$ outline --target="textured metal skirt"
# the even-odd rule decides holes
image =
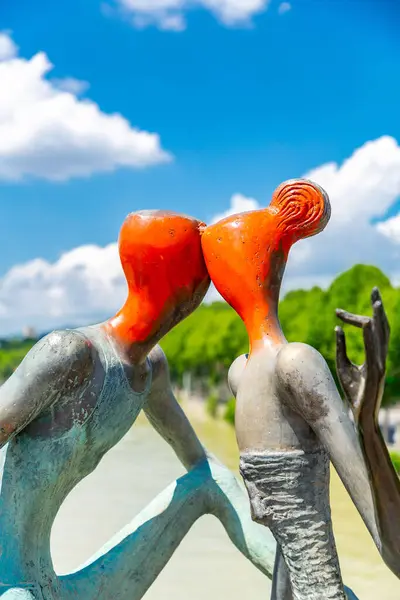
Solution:
[[[241,454],[240,470],[250,498],[253,519],[269,528],[280,546],[289,572],[294,600],[346,600],[332,528],[329,498],[329,458],[322,448],[312,452],[306,452],[294,450]]]

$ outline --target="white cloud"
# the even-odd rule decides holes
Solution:
[[[239,193],[232,195],[230,202],[230,206],[227,210],[222,213],[214,215],[210,222],[214,223],[224,218],[237,213],[255,210],[259,209],[260,205],[257,200],[253,198],[245,196]]]
[[[325,288],[337,274],[358,262],[374,264],[381,268],[396,282],[400,282],[400,215],[376,224],[373,218],[385,214],[400,195],[400,148],[393,138],[383,137],[361,147],[341,165],[331,162],[305,174],[324,187],[330,196],[332,207],[332,220],[323,233],[295,245],[289,257],[287,273],[284,280],[283,292],[301,287],[306,289],[318,284]],[[11,269],[0,281],[0,330],[5,334],[17,331],[28,325],[41,329],[94,322],[112,315],[125,300],[126,286],[115,243],[105,247],[83,246],[66,253],[55,264],[38,259]],[[257,200],[236,193],[231,199],[229,209],[217,216],[220,218],[233,213],[260,208]],[[207,301],[219,299],[217,292],[212,287],[207,296]]]
[[[399,214],[385,221],[377,223],[376,227],[377,231],[378,231],[394,243],[396,244],[400,244],[400,214]]]
[[[121,306],[126,296],[126,285],[119,259],[117,244],[113,243],[103,248],[91,245],[78,247],[62,255],[60,259],[53,264],[41,259],[36,259],[24,264],[13,267],[0,281],[0,323],[2,334],[13,333],[20,330],[25,326],[33,326],[40,330],[47,330],[55,327],[90,323],[97,319],[101,320],[105,317],[110,316]]]
[[[278,9],[278,13],[281,15],[282,15],[290,11],[292,7],[290,3],[288,2],[283,2],[279,5]]]
[[[368,142],[358,149],[340,165],[336,163],[327,163],[302,175],[318,183],[328,192],[332,207],[332,215],[331,220],[325,231],[317,236],[298,242],[291,251],[283,286],[283,292],[300,287],[307,289],[316,284],[326,288],[338,273],[358,263],[376,264],[395,280],[399,277],[400,239],[400,215],[379,223],[374,223],[374,219],[384,216],[400,195],[400,148],[396,140],[387,135],[376,140]],[[240,203],[234,204],[232,198],[231,206],[226,212],[216,216],[213,221],[230,214],[246,210]],[[247,210],[260,207],[256,199],[251,199],[251,204]],[[211,299],[215,298],[216,291],[212,290],[208,293]]]
[[[394,279],[398,276],[399,249],[393,244],[395,224],[391,219],[377,224],[374,219],[383,217],[400,195],[400,148],[396,140],[389,136],[385,136],[369,142],[358,149],[341,165],[330,163],[306,173],[306,177],[318,183],[328,192],[332,207],[331,221],[324,232],[300,243],[308,249],[308,255],[299,260],[295,260],[300,250],[304,252],[300,245],[295,245],[290,258],[286,277],[288,285],[292,288],[290,280],[304,278],[304,287],[310,287],[322,277],[332,280],[337,274],[357,263],[373,264],[379,267]]]
[[[88,90],[90,86],[88,82],[76,79],[71,77],[68,77],[63,79],[52,79],[51,84],[58,89],[65,92],[68,92],[76,96],[82,95]]]
[[[41,51],[30,59],[16,56],[16,48],[8,34],[0,34],[0,55],[4,57],[0,64],[0,180],[18,180],[30,176],[54,180],[65,180],[73,177],[88,176],[96,172],[113,170],[119,167],[140,168],[170,160],[171,156],[160,147],[159,135],[133,128],[125,118],[118,114],[105,114],[94,101],[77,97],[83,92],[83,83],[71,78],[52,82],[46,78],[52,67],[46,55]]]
[[[125,15],[129,16],[135,26],[141,28],[153,25],[165,30],[182,31],[186,26],[185,16],[188,10],[197,8],[209,10],[220,21],[227,26],[248,25],[254,16],[264,11],[268,6],[270,0],[114,0]]]
[[[376,140],[368,142],[358,149],[340,166],[336,163],[330,163],[310,171],[306,176],[314,180],[326,188],[331,199],[333,220],[338,224],[347,224],[353,222],[356,217],[358,221],[369,222],[371,218],[384,215],[400,192],[400,148],[395,139],[388,136],[384,136]]]

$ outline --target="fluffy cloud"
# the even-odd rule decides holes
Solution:
[[[332,207],[332,217],[325,231],[317,236],[298,242],[291,251],[283,286],[283,293],[293,289],[302,288],[306,289],[316,285],[326,288],[338,273],[358,263],[374,264],[383,269],[395,282],[400,280],[399,260],[400,256],[400,215],[378,222],[387,212],[400,196],[400,148],[395,139],[385,136],[369,142],[358,149],[340,165],[332,162],[312,170],[303,175],[319,184],[328,192]],[[210,300],[219,298],[215,290],[210,290],[208,297]],[[255,209],[259,205],[256,200],[252,200]],[[226,214],[238,211],[228,210]],[[269,204],[267,199],[262,205]]]
[[[400,255],[400,215],[376,223],[376,218],[383,217],[400,196],[400,147],[392,137],[382,137],[359,148],[342,164],[331,163],[318,167],[304,175],[323,186],[330,196],[332,207],[332,218],[325,231],[319,235],[296,244],[291,253],[284,283],[284,291],[300,287],[308,288],[314,285],[327,286],[336,274],[358,262],[374,264],[382,268],[396,282],[400,281],[399,261]],[[114,313],[124,301],[126,288],[115,243],[105,247],[85,246],[69,251],[53,264],[40,259],[12,268],[0,281],[0,327],[4,334],[21,330],[22,326],[33,325],[39,329],[93,322],[100,320]],[[231,198],[229,210],[216,216],[220,218],[239,211],[252,210],[266,205],[269,200],[259,204],[254,198],[236,194]],[[208,302],[219,297],[212,288],[207,297]]]
[[[396,244],[400,244],[400,214],[399,214],[383,222],[379,222],[376,226],[377,231],[384,235],[387,238]]]
[[[217,214],[212,218],[210,222],[215,223],[220,220],[224,218],[237,213],[249,211],[254,210],[260,208],[258,201],[253,198],[247,197],[239,193],[232,195],[230,202],[230,207],[225,211],[223,213]]]
[[[54,180],[65,180],[72,177],[87,176],[100,171],[111,171],[119,167],[140,168],[170,160],[170,155],[162,149],[158,135],[133,128],[125,118],[118,114],[106,114],[91,100],[79,98],[88,85],[71,78],[52,82],[47,76],[53,68],[45,53],[40,52],[28,60],[18,56],[18,50],[8,33],[1,33],[0,41],[0,180],[17,180],[30,176]]]
[[[66,253],[55,263],[50,263],[42,259],[36,259],[24,264],[13,267],[0,281],[0,320],[2,335],[20,330],[25,326],[33,326],[40,330],[45,330],[59,326],[86,324],[112,315],[122,304],[126,296],[126,285],[119,259],[117,245],[114,243],[102,248],[92,245],[79,247]]]
[[[52,79],[51,81],[52,85],[62,91],[71,93],[76,96],[79,96],[85,93],[89,88],[89,84],[88,82],[69,77],[62,79]]]
[[[186,27],[185,16],[186,12],[192,8],[199,8],[208,10],[215,15],[218,20],[228,26],[246,25],[251,22],[252,17],[264,11],[268,5],[270,0],[115,0],[116,4],[127,16],[131,18],[134,25],[141,28],[153,25],[165,30],[181,31]]]
[[[305,288],[313,284],[329,283],[337,273],[357,263],[375,264],[384,270],[394,279],[398,278],[399,249],[394,245],[396,224],[393,218],[376,223],[376,219],[384,219],[384,216],[400,195],[400,148],[395,139],[385,136],[374,141],[370,141],[357,150],[341,165],[334,163],[323,165],[305,174],[306,177],[318,183],[328,192],[332,207],[332,215],[331,220],[325,231],[317,236],[301,242],[293,248],[287,271],[286,284],[288,288],[297,287],[303,279]],[[300,252],[305,253],[303,259],[296,260]],[[399,222],[396,227],[400,235]]]

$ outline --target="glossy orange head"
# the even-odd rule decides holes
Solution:
[[[201,248],[201,229],[204,224],[190,217],[165,211],[141,211],[129,215],[125,221],[120,232],[119,247],[120,257],[128,285],[129,293],[126,304],[111,322],[112,326],[122,340],[129,344],[134,342],[154,344],[175,325],[189,314],[201,303],[210,283]]]
[[[226,218],[204,230],[202,238],[203,253],[210,276],[218,291],[235,310],[243,320],[248,331],[252,348],[265,342],[266,337],[280,341],[283,337],[277,317],[277,309],[280,287],[289,251],[293,243],[300,239],[314,235],[325,227],[330,217],[330,204],[326,194],[318,185],[306,180],[291,180],[279,186],[273,195],[269,208],[234,215]]]

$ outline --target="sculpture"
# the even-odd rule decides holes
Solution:
[[[389,521],[395,511],[388,511],[391,505],[399,508],[399,484],[375,425],[374,411],[380,404],[388,335],[379,296],[374,292],[375,320],[370,321],[338,311],[343,320],[364,327],[367,357],[367,370],[354,368],[346,358],[343,333],[338,331],[338,360],[339,374],[356,416],[354,423],[340,397],[325,361],[317,351],[305,344],[287,343],[280,326],[277,310],[281,283],[290,248],[297,240],[314,235],[323,230],[330,217],[329,199],[320,186],[305,180],[291,180],[278,187],[268,208],[228,217],[203,230],[202,247],[208,271],[217,289],[243,320],[249,336],[250,353],[236,359],[229,371],[229,385],[237,400],[235,424],[241,457],[240,468],[250,499],[253,519],[271,529],[278,544],[272,597],[277,600],[299,600],[344,599],[345,595],[332,528],[329,500],[329,458],[333,463],[385,561],[396,575],[400,576],[399,544],[400,536],[398,529],[391,535]],[[372,338],[372,330],[379,339],[379,346]],[[389,484],[390,490],[384,491],[382,483]],[[371,473],[379,466],[383,473]],[[359,443],[363,435],[366,448]]]
[[[157,343],[164,334],[199,305],[210,284],[202,253],[200,235],[202,224],[194,219],[162,211],[145,211],[130,215],[122,226],[119,249],[129,289],[128,299],[117,315],[105,323],[75,330],[54,332],[38,342],[15,372],[0,389],[0,597],[8,600],[141,599],[195,520],[205,513],[212,513],[221,520],[233,542],[259,569],[271,576],[274,557],[274,540],[270,534],[252,522],[246,496],[231,473],[203,448],[171,391],[167,362]],[[127,433],[143,408],[151,423],[170,444],[189,472],[166,490],[79,571],[59,578],[53,570],[50,549],[50,529],[60,506],[71,489],[95,468],[105,453]]]
[[[326,440],[319,429],[333,423],[318,421],[331,416],[323,398],[318,413],[314,393],[305,387],[319,374],[323,378],[317,381],[321,394],[331,394],[334,406],[340,413],[338,401],[321,357],[301,345],[286,345],[276,314],[280,283],[290,245],[297,237],[318,233],[329,217],[329,203],[321,189],[307,182],[290,182],[280,187],[270,208],[225,220],[209,228],[192,218],[163,211],[144,211],[128,216],[120,235],[120,254],[129,289],[128,300],[115,317],[100,325],[49,334],[32,349],[18,369],[0,390],[0,597],[8,600],[141,599],[197,518],[211,512],[221,521],[235,546],[270,578],[276,553],[273,587],[274,600],[345,597],[331,530],[328,497],[328,459],[325,446],[374,535],[370,495],[363,499],[368,481],[364,459],[351,421],[347,417],[332,433],[342,435],[357,460],[354,470],[345,471],[333,440]],[[265,426],[263,419],[248,420],[247,405],[238,421],[239,444],[251,453],[242,456],[242,471],[249,493],[255,520],[269,525],[280,543],[278,550],[270,532],[252,521],[249,503],[233,475],[203,448],[171,391],[167,361],[157,344],[161,337],[200,304],[210,283],[205,261],[217,286],[243,317],[251,336],[251,359],[239,358],[230,369],[229,380],[239,404],[251,396],[249,382],[262,403],[266,398],[274,411],[271,428],[261,432],[259,446],[253,447],[258,425]],[[157,431],[169,442],[189,472],[164,491],[122,531],[76,572],[59,578],[54,571],[50,551],[50,530],[58,509],[71,489],[95,468],[102,457],[129,430],[142,408]],[[367,368],[357,369],[346,358],[344,335],[338,330],[338,366],[343,386],[363,427],[369,422],[362,408],[379,403],[382,379],[376,379],[376,363],[382,373],[386,340],[378,326],[385,326],[384,311],[373,304],[377,312],[371,326],[381,342],[379,362],[367,344]],[[274,495],[279,498],[283,485],[295,500],[300,497],[307,503],[307,514],[291,514],[277,524],[274,520]],[[268,461],[260,460],[268,485],[272,483],[272,509],[265,517],[262,493],[258,488],[258,461],[271,440],[285,441],[286,447],[268,454]],[[307,583],[309,594],[304,594],[304,576],[295,560],[296,543],[306,540],[304,555],[315,568],[316,586]],[[279,351],[279,383],[283,397],[270,395],[275,368],[274,344],[286,349]],[[310,480],[319,473],[323,481],[319,493],[298,478],[299,473]],[[396,484],[385,497],[372,487],[376,504],[395,500]],[[383,461],[364,448],[366,465],[372,470]],[[229,279],[232,270],[221,273],[220,266],[243,267],[240,280]],[[343,319],[358,325],[371,320],[340,312]],[[323,591],[317,578],[324,560],[327,577]],[[282,465],[287,479],[276,479],[276,468]],[[355,491],[349,478],[356,475],[362,481]],[[280,221],[282,237],[274,236],[274,226]],[[308,536],[302,523],[315,524]],[[311,362],[304,370],[300,363],[307,356]],[[387,562],[397,555],[386,551]],[[374,372],[375,387],[367,383]],[[346,589],[348,599],[356,600],[351,591]],[[328,521],[319,523],[318,514]]]

